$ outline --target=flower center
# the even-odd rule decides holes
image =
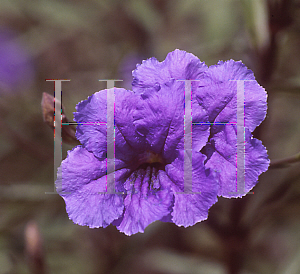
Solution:
[[[155,167],[155,168],[164,170],[165,165],[165,161],[164,160],[161,156],[160,154],[157,154],[151,151],[147,150],[146,152],[139,157],[139,168],[143,168],[145,169],[149,166]]]

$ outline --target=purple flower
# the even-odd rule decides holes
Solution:
[[[0,28],[0,94],[12,90],[14,90],[21,85],[23,90],[25,83],[29,83],[33,80],[34,76],[34,68],[32,63],[29,59],[29,56],[22,45],[16,42],[16,35],[12,31],[5,29]]]
[[[118,229],[128,235],[143,231],[151,223],[157,220],[174,223],[179,226],[190,226],[207,218],[209,209],[217,200],[217,196],[234,197],[242,196],[238,194],[227,194],[236,191],[236,172],[237,136],[236,125],[237,115],[236,82],[227,80],[249,79],[254,80],[254,75],[240,62],[228,61],[209,68],[192,54],[176,50],[167,55],[165,61],[159,63],[154,57],[142,62],[133,73],[133,92],[115,87],[115,194],[107,193],[107,146],[106,142],[107,102],[107,90],[99,91],[77,105],[74,117],[78,123],[76,136],[82,145],[74,148],[63,162],[59,170],[57,184],[62,186],[60,194],[64,199],[69,217],[75,223],[92,227],[105,227],[111,224],[116,225]],[[266,113],[266,92],[254,81],[245,83],[245,191],[251,190],[256,183],[259,175],[267,170],[269,162],[266,151],[260,141],[252,138],[251,133],[264,118]],[[184,146],[185,84],[182,80],[196,80],[192,84],[192,186],[185,184],[184,175],[185,161]]]

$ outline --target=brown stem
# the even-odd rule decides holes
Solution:
[[[289,164],[296,163],[296,162],[300,162],[300,152],[292,156],[287,158],[276,160],[272,160],[270,164],[270,168],[284,168],[289,166]]]

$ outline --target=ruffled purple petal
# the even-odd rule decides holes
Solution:
[[[270,161],[268,158],[267,150],[266,149],[263,145],[261,141],[257,139],[252,137],[250,133],[247,130],[246,134],[246,138],[247,142],[245,144],[245,149],[246,153],[245,158],[245,187],[246,191],[249,191],[256,185],[258,178],[260,174],[267,171],[270,163]]]
[[[253,132],[256,127],[260,125],[261,122],[265,119],[267,110],[267,94],[264,88],[259,85],[256,81],[250,81],[244,83],[245,87],[245,92],[244,96],[245,100],[245,126],[251,131],[249,132]]]
[[[136,161],[136,156],[140,153],[144,152],[149,146],[147,142],[136,130],[134,123],[135,119],[134,117],[136,110],[140,97],[133,93],[122,89],[118,89],[115,93],[115,157],[124,161],[130,164],[134,161]]]
[[[143,232],[146,227],[153,222],[160,219],[169,214],[172,201],[173,194],[167,186],[166,181],[165,171],[160,170],[156,171],[149,167],[146,169],[140,169],[132,173],[125,183],[125,187],[127,191],[127,195],[124,201],[125,209],[123,218],[118,228],[119,230],[127,235],[131,235],[139,232]]]
[[[202,82],[196,83],[195,84],[197,102],[207,111],[210,122],[217,122],[221,123],[232,122],[236,122],[237,116],[236,112],[237,108],[237,81],[234,80],[249,80],[244,82],[244,98],[245,126],[252,132],[264,119],[266,115],[267,105],[267,95],[265,91],[256,81],[252,71],[248,69],[243,63],[230,60],[225,62],[221,61],[216,65],[209,67],[207,75]]]
[[[98,158],[103,159],[106,157],[107,147],[107,95],[108,89],[102,90],[94,94],[87,99],[79,103],[76,107],[77,112],[74,113],[74,120],[78,123],[84,123],[78,125],[76,129],[76,136],[86,149],[94,154]],[[133,92],[118,88],[114,88],[115,98],[115,144],[116,158],[126,161],[130,161],[139,151],[145,149],[145,143],[135,131],[133,124],[133,114],[135,110],[138,98]],[[114,142],[113,138],[109,141]]]
[[[218,195],[229,198],[234,197],[241,197],[245,195],[256,185],[259,175],[267,170],[269,165],[269,161],[266,149],[262,144],[262,142],[252,137],[250,132],[246,129],[245,140],[245,189],[244,193],[237,193],[237,183],[242,183],[237,181],[237,147],[236,126],[231,125],[218,126],[223,128],[211,139],[209,144],[201,151],[209,157],[205,166],[211,169],[217,174],[220,185]]]
[[[202,63],[195,55],[186,52],[182,50],[177,49],[168,54],[166,58],[163,62],[159,62],[156,58],[151,58],[146,60],[133,71],[133,78],[132,86],[134,91],[141,93],[150,93],[154,91],[159,91],[163,87],[172,85],[174,79],[199,79],[200,75],[208,68],[203,61]]]
[[[183,149],[184,137],[184,122],[185,112],[184,108],[185,104],[184,99],[184,83],[177,82],[170,87],[164,87],[159,92],[154,93],[139,102],[134,117],[134,125],[138,134],[144,138],[150,146],[149,149],[156,153],[160,153],[167,163],[171,163],[178,155],[178,151]],[[206,111],[198,104],[196,98],[193,102],[193,123],[202,122],[199,124],[193,125],[192,129],[193,133],[193,148],[200,151],[207,141],[209,136],[210,130],[208,122],[208,117]]]
[[[87,124],[79,124],[76,129],[76,137],[84,146],[87,150],[94,153],[94,155],[102,159],[106,158],[106,148],[107,150],[106,141],[106,135],[107,95],[107,90],[103,90],[94,94],[87,99],[77,104],[76,108],[77,112],[74,112],[74,120],[78,123],[89,123]]]
[[[66,209],[70,219],[75,223],[82,225],[86,225],[92,228],[99,227],[105,227],[122,215],[124,207],[123,196],[120,194],[103,194],[103,192],[107,192],[106,163],[106,159],[101,161],[81,146],[77,146],[70,152],[68,152],[68,156],[62,163],[58,171],[58,178],[56,182],[57,191],[64,198],[66,205]],[[116,191],[123,191],[124,189],[122,181],[127,171],[126,169],[121,169],[125,164],[120,161],[116,161],[116,169],[120,169],[122,170],[115,171],[116,183]]]
[[[196,96],[193,96],[192,105],[192,142],[193,150],[198,151],[200,151],[206,144],[208,140],[210,133],[210,127],[208,114],[206,110],[199,104],[198,103],[195,97]],[[192,85],[192,95],[194,94],[193,91],[195,84],[194,82]]]
[[[183,148],[184,126],[184,95],[175,89],[180,87],[180,83],[176,83],[172,89],[166,87],[157,93],[153,94],[145,100],[141,100],[138,105],[136,113],[134,117],[134,125],[137,132],[144,137],[147,142],[150,146],[149,149],[156,153],[159,153],[169,163],[176,158],[177,150]]]
[[[192,168],[193,172],[192,177],[192,188],[184,182],[184,172],[183,165],[184,167],[182,152],[180,158],[176,159],[172,164],[166,166],[166,170],[168,177],[173,181],[172,188],[174,192],[175,200],[172,214],[172,221],[178,226],[183,226],[185,227],[194,225],[196,223],[207,219],[209,209],[213,204],[217,202],[218,183],[213,174],[210,170],[205,168],[203,163],[206,157],[200,153],[193,151],[192,158]]]
[[[257,83],[251,70],[247,69],[245,65],[240,62],[230,60],[225,62],[221,61],[216,65],[210,67],[207,73],[207,77],[200,83],[195,83],[195,86],[197,102],[207,111],[209,122],[213,123],[210,129],[210,134],[207,145],[200,151],[208,157],[205,166],[212,169],[218,175],[220,182],[220,187],[218,195],[226,197],[240,197],[244,195],[253,188],[257,181],[258,176],[268,168],[268,157],[265,149],[261,144],[257,144],[254,149],[249,145],[251,132],[260,124],[265,117],[267,108],[267,95],[264,89]],[[245,180],[245,193],[241,194],[235,193],[237,188],[237,165],[236,160],[237,156],[237,138],[236,133],[237,111],[237,81],[233,80],[250,80],[244,82],[244,118],[245,128],[248,138],[245,148],[245,167],[246,171]],[[250,161],[251,157],[257,158],[258,165],[255,172],[251,170],[251,166]]]

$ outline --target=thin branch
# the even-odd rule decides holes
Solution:
[[[292,156],[287,158],[276,160],[271,161],[270,166],[270,168],[284,168],[289,166],[289,165],[293,163],[300,162],[300,152]]]

